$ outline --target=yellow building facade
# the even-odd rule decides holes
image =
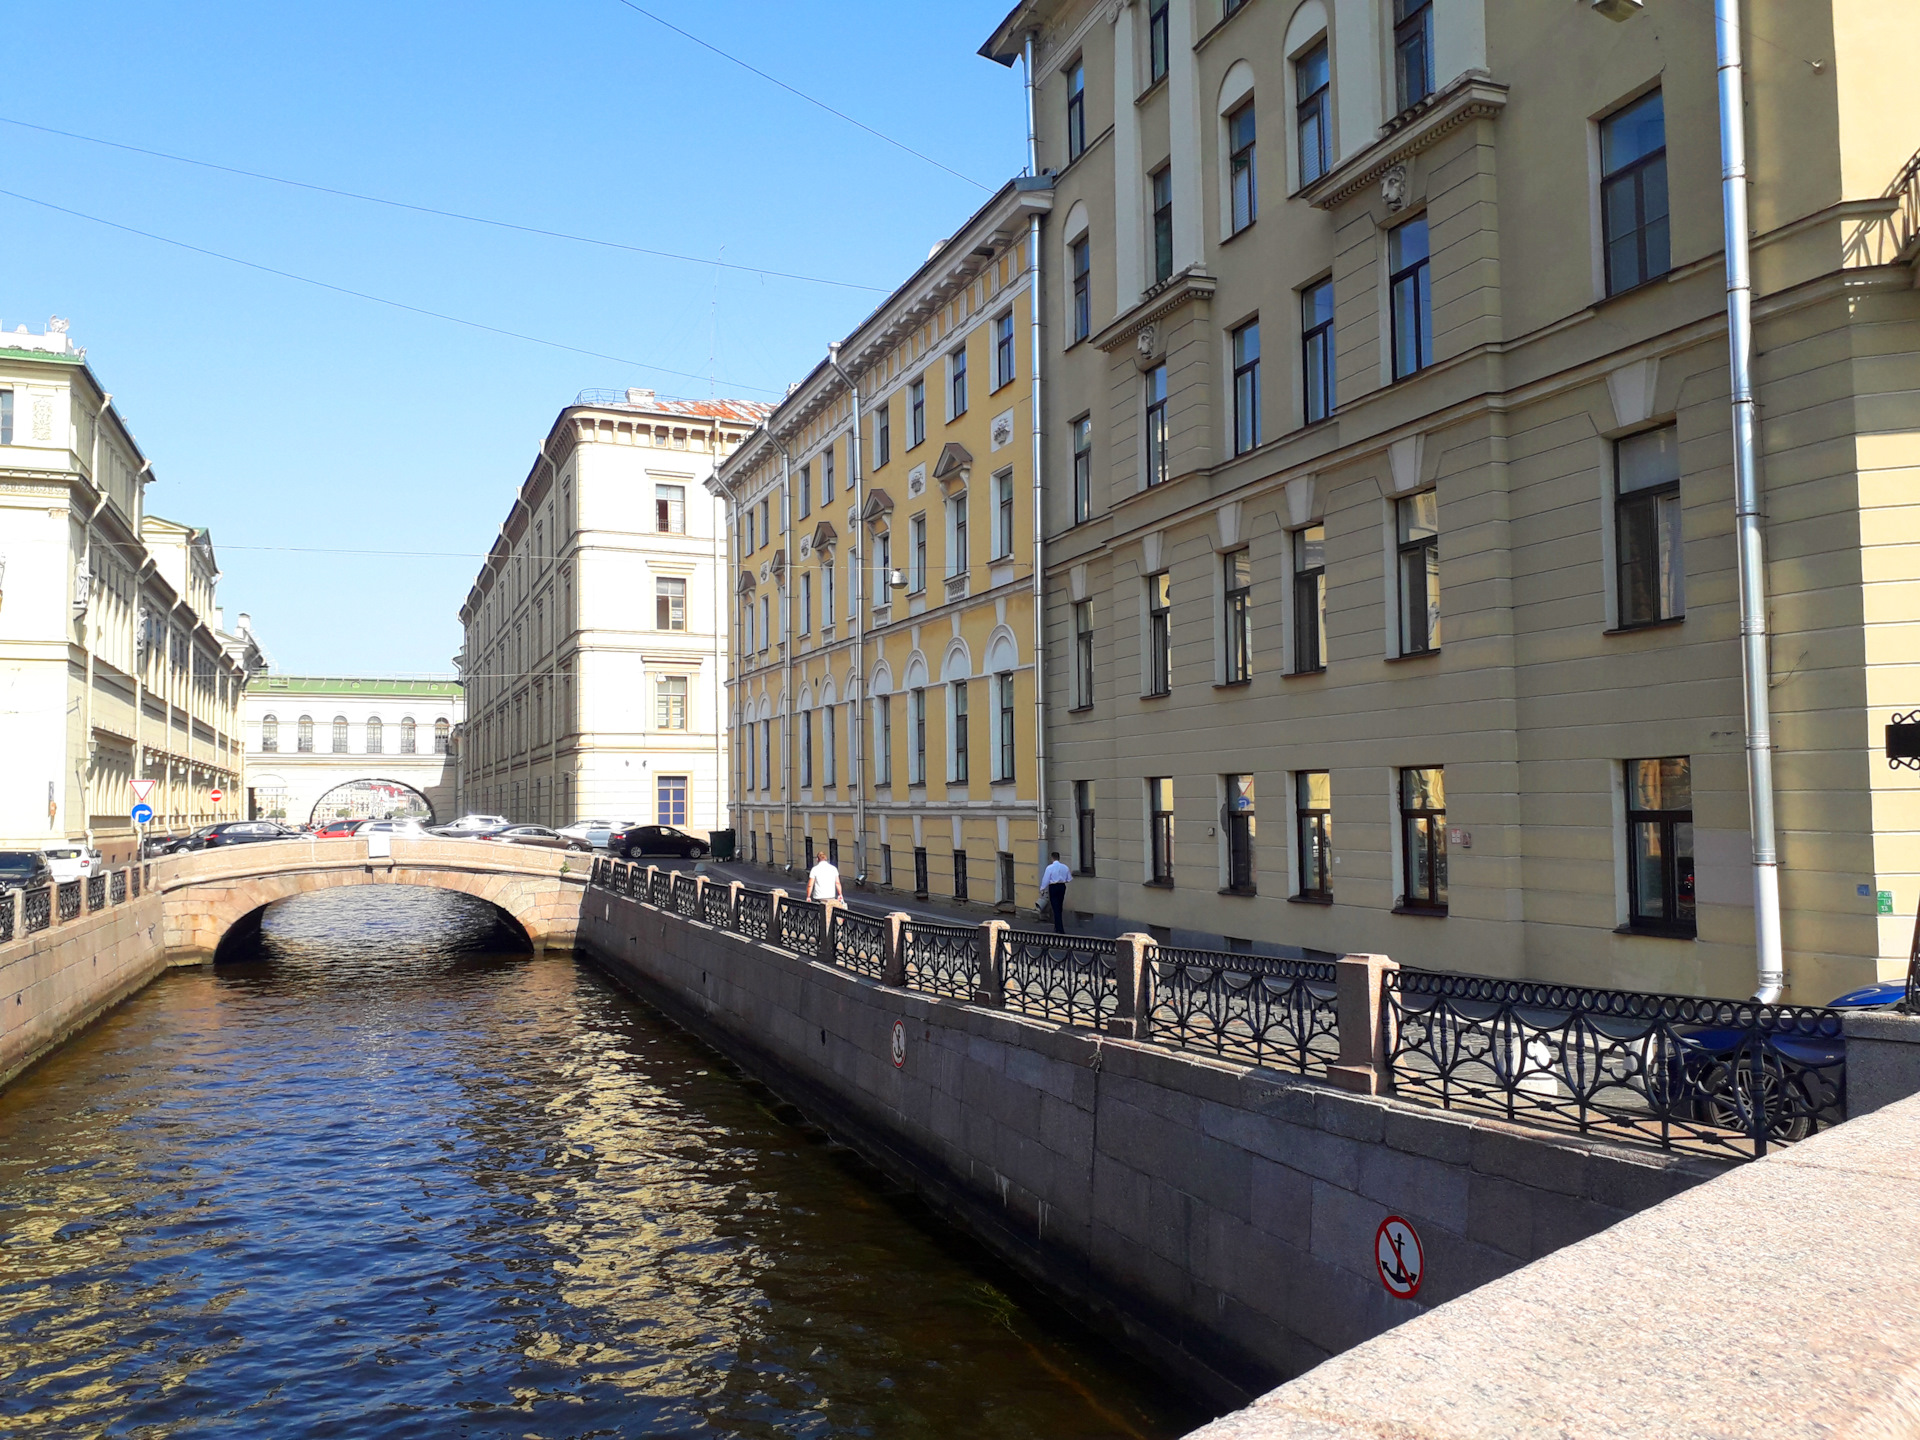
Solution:
[[[798,870],[822,853],[874,889],[1008,907],[1035,903],[1041,865],[1043,682],[1037,649],[1036,321],[1033,234],[1052,201],[1049,182],[1024,179],[1008,184],[814,370],[719,469],[709,487],[727,503],[734,613],[729,624],[732,818],[743,859]]]

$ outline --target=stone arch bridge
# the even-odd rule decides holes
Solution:
[[[371,855],[366,837],[335,840],[297,840],[242,845],[155,861],[151,883],[162,899],[167,960],[175,965],[213,959],[227,935],[258,926],[261,911],[276,901],[321,890],[358,885],[418,886],[457,891],[489,902],[518,923],[536,949],[573,947],[592,857],[586,854],[468,840],[392,838],[390,855]]]

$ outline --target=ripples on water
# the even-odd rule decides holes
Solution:
[[[490,908],[444,892],[378,887],[300,898],[270,911],[255,959],[166,975],[0,1096],[0,1428],[37,1436],[974,1436],[1015,1437],[1174,1436],[1202,1417],[1126,1362],[1012,1297],[974,1253],[884,1196],[806,1131],[784,1123],[723,1063],[570,959],[508,954]]]

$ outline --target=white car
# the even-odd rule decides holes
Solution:
[[[394,819],[368,822],[358,830],[357,836],[364,837],[373,833],[387,833],[407,838],[433,838],[418,819]]]
[[[445,831],[469,831],[492,830],[508,827],[513,823],[506,816],[479,814],[468,814],[441,828]]]
[[[56,883],[63,883],[84,879],[103,868],[101,852],[82,846],[48,848],[44,852]]]
[[[559,828],[559,835],[585,840],[596,849],[606,849],[611,835],[616,830],[628,828],[639,822],[631,821],[612,821],[591,819],[578,821],[571,825]]]

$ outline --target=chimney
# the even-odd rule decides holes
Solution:
[[[238,633],[251,636],[250,621],[250,615],[246,612],[240,612],[237,618],[238,626]]]

